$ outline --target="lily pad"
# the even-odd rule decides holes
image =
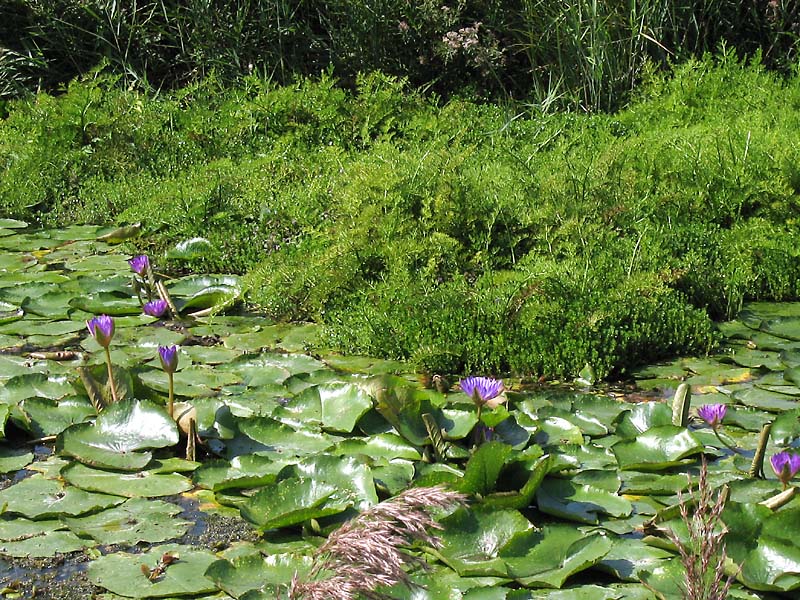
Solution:
[[[148,401],[132,400],[121,401],[106,408],[98,417],[95,423],[82,423],[71,426],[62,432],[57,439],[56,447],[59,452],[72,456],[90,465],[115,469],[136,470],[143,468],[152,458],[152,452],[142,450],[176,445],[179,439],[177,426],[162,407]]]
[[[82,537],[90,537],[102,544],[121,544],[134,545],[141,542],[156,543],[181,536],[194,524],[190,521],[175,518],[183,509],[173,504],[157,500],[146,500],[139,498],[132,498],[121,505],[92,515],[76,518],[62,518],[63,523],[74,533]]]
[[[347,501],[335,500],[331,503],[327,502],[336,492],[336,488],[331,485],[305,478],[291,478],[266,486],[245,502],[240,508],[243,517],[265,530],[297,524],[308,520],[342,512],[348,505]]]
[[[176,473],[163,473],[158,470],[140,470],[134,473],[109,471],[92,468],[80,463],[75,462],[62,469],[61,473],[64,479],[71,484],[82,489],[95,492],[112,493],[131,498],[141,497],[148,498],[176,495],[193,488],[191,480],[184,476]]]
[[[87,576],[95,584],[125,598],[157,598],[182,597],[214,592],[218,590],[214,582],[203,575],[207,568],[218,559],[212,552],[190,546],[174,545],[163,545],[151,549],[147,552],[140,554],[116,553],[103,556],[91,562],[88,567]],[[155,577],[152,581],[144,574],[142,567],[153,570],[165,554],[170,554],[178,559],[165,569],[163,575]]]
[[[500,553],[508,567],[508,574],[525,587],[543,587],[558,588],[562,587],[567,578],[598,563],[606,556],[613,546],[612,540],[602,532],[587,534],[567,524],[554,524],[544,526],[541,530],[528,532],[516,539]]]
[[[576,484],[568,480],[548,478],[543,481],[536,493],[537,506],[542,512],[569,520],[585,523],[595,524],[599,522],[600,515],[607,515],[619,518],[630,516],[632,509],[631,503],[626,499],[608,491],[584,484]]]
[[[686,429],[669,425],[652,428],[641,434],[634,440],[621,441],[613,445],[612,449],[622,470],[661,470],[678,465],[685,458],[703,452],[704,446]]]
[[[44,519],[65,516],[76,516],[117,505],[124,501],[120,496],[92,493],[70,486],[56,480],[48,479],[38,474],[27,478],[5,489],[0,492],[0,506],[6,505],[6,512],[19,514],[32,519]]]

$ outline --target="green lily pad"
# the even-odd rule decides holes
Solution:
[[[399,459],[421,460],[421,455],[418,449],[396,434],[384,433],[362,438],[347,438],[336,444],[331,453],[345,455],[358,455],[362,454],[374,458]]]
[[[203,574],[206,570],[217,558],[212,552],[188,546],[174,545],[164,545],[153,548],[143,554],[130,554],[120,552],[103,556],[91,562],[87,570],[88,577],[95,584],[123,597],[144,598],[158,598],[181,597],[217,592],[218,588],[211,579],[206,578]],[[170,553],[179,559],[167,567],[162,575],[150,581],[143,571],[142,565],[152,570],[156,567],[165,553]]]
[[[131,498],[141,497],[148,498],[175,495],[193,488],[191,480],[184,476],[176,473],[163,473],[158,470],[140,470],[136,472],[120,472],[97,469],[76,462],[70,464],[61,471],[63,478],[71,484],[84,490],[105,493],[112,493]]]
[[[634,440],[624,440],[613,445],[612,449],[622,470],[660,470],[678,465],[683,459],[703,452],[704,447],[702,443],[695,438],[692,433],[683,428],[668,425],[666,426],[654,427],[641,434]]]
[[[35,437],[42,437],[59,434],[71,425],[85,421],[97,413],[88,398],[80,396],[67,396],[57,400],[42,398],[30,398],[23,401],[19,406],[27,416],[25,426]]]
[[[602,532],[587,534],[567,524],[554,524],[544,526],[541,530],[528,532],[512,541],[500,554],[507,564],[509,575],[526,587],[540,587],[561,588],[567,578],[598,563],[606,556],[613,546],[613,541]]]
[[[22,318],[25,313],[22,308],[11,303],[0,301],[0,325],[13,322]]]
[[[232,560],[219,560],[211,564],[204,575],[213,580],[220,589],[237,598],[252,590],[260,589],[268,585],[277,585],[288,586],[295,575],[302,581],[312,566],[312,561],[310,557],[293,554],[274,554],[265,556],[259,553],[236,557]]]
[[[0,389],[0,404],[15,405],[26,399],[38,397],[53,399],[57,399],[73,392],[73,388],[68,378],[64,376],[51,376],[41,373],[31,373],[23,375],[19,375],[9,378]]]
[[[82,423],[71,426],[58,435],[56,447],[60,453],[72,456],[90,465],[115,469],[136,470],[143,468],[152,458],[152,452],[141,450],[171,446],[177,444],[179,438],[177,426],[162,407],[148,401],[134,400],[121,401],[106,408],[97,418],[96,423]]]
[[[23,221],[9,218],[0,218],[0,227],[7,229],[23,229],[27,227],[28,223]]]
[[[613,540],[613,546],[601,561],[597,564],[597,568],[607,572],[621,581],[638,582],[641,573],[651,570],[664,562],[673,558],[674,554],[665,550],[648,545],[639,539],[633,538],[618,538]]]
[[[263,444],[278,453],[287,456],[295,455],[302,456],[321,452],[333,446],[339,440],[332,436],[304,429],[295,429],[268,417],[247,419],[239,424],[240,431],[252,439]]]
[[[738,564],[743,565],[736,578],[749,588],[757,590],[786,592],[792,590],[800,589],[800,550],[795,542],[799,533],[800,509],[796,506],[790,506],[774,513],[769,509],[759,504],[742,504],[735,502],[728,502],[723,512],[722,519],[731,532],[725,537],[729,556]]]
[[[794,410],[800,406],[800,400],[795,396],[770,391],[754,387],[749,387],[744,389],[733,391],[732,398],[743,405],[771,412],[781,412],[789,410]]]
[[[34,457],[33,453],[24,448],[16,448],[10,447],[4,444],[0,444],[0,473],[7,473],[20,470],[24,468],[31,463]]]
[[[92,493],[74,487],[68,486],[61,482],[37,474],[27,478],[5,489],[0,491],[0,506],[6,505],[6,512],[19,514],[32,519],[44,519],[65,516],[76,516],[117,505],[124,501],[120,496]]]
[[[616,422],[615,434],[624,439],[631,439],[652,428],[661,426],[672,425],[672,411],[670,406],[664,403],[645,403],[637,404],[620,414]]]
[[[13,557],[32,558],[38,558],[51,557],[58,553],[66,553],[78,551],[97,545],[94,541],[80,538],[70,531],[64,531],[64,525],[56,521],[30,521],[19,518],[15,520],[19,526],[13,529],[19,533],[12,538],[6,521],[0,521],[0,554]]]
[[[234,488],[256,488],[274,482],[278,473],[289,463],[276,461],[271,458],[252,454],[235,457],[231,461],[217,460],[205,462],[194,472],[194,481],[196,485],[217,491]]]
[[[137,299],[130,297],[121,297],[114,293],[102,292],[96,294],[75,297],[68,303],[72,307],[96,315],[105,314],[113,316],[130,315],[137,315],[141,313],[142,309]]]
[[[484,495],[494,490],[496,482],[505,463],[513,452],[511,446],[498,442],[489,442],[480,446],[470,458],[465,468],[464,476],[459,483],[458,489],[464,493]]]
[[[196,275],[183,278],[169,284],[168,289],[179,310],[188,309],[205,309],[238,298],[241,294],[241,286],[239,278],[234,275]]]
[[[588,485],[577,484],[569,480],[548,478],[544,480],[537,490],[536,499],[539,510],[545,513],[572,521],[594,524],[598,523],[601,515],[608,515],[619,518],[630,516],[632,509],[630,501],[611,492]]]
[[[156,543],[181,536],[194,524],[190,521],[174,518],[183,509],[173,504],[156,500],[147,500],[139,498],[133,498],[118,506],[89,516],[74,518],[65,517],[61,520],[75,534],[82,537],[90,537],[102,544],[121,544],[134,545],[141,542]]]
[[[342,512],[348,505],[347,501],[332,498],[337,490],[331,485],[305,478],[289,478],[271,485],[267,485],[241,505],[240,509],[243,517],[265,530],[298,524],[313,518],[317,518]],[[331,498],[334,502],[327,502]]]
[[[209,252],[214,248],[209,240],[201,237],[195,237],[179,242],[172,248],[165,253],[165,258],[172,260],[190,260],[207,256]]]
[[[525,534],[533,528],[531,523],[515,510],[476,511],[461,509],[441,520],[441,524],[444,528],[441,534],[442,546],[437,552],[444,562],[461,576],[495,576],[504,577],[508,575],[506,563],[500,556],[505,547],[517,537]]]

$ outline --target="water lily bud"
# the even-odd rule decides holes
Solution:
[[[108,348],[113,337],[115,328],[113,318],[107,315],[100,315],[87,321],[87,327],[90,333],[98,344],[104,348]]]
[[[141,276],[144,276],[149,268],[149,259],[147,255],[138,255],[129,260],[128,262],[133,272]]]
[[[157,317],[161,317],[166,311],[168,307],[167,301],[160,299],[145,303],[143,306],[143,312],[150,316]]]
[[[173,345],[168,347],[164,346],[159,346],[158,350],[163,370],[167,373],[175,373],[178,365],[178,346]]]
[[[800,471],[800,455],[798,454],[783,451],[773,455],[770,461],[774,471],[785,488],[791,479]]]

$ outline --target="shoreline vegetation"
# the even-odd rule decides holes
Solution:
[[[705,38],[664,25],[678,22],[677,2],[654,3],[640,23],[651,23],[658,7],[675,9],[654,38],[654,27],[621,37],[623,19],[592,15],[568,28],[569,14],[551,15],[561,42],[594,23],[595,45],[572,48],[571,58],[544,62],[561,87],[540,90],[532,42],[515,46],[500,21],[534,14],[535,2],[504,13],[497,2],[481,22],[471,3],[460,3],[450,12],[420,2],[418,20],[397,18],[389,1],[371,31],[394,27],[387,39],[424,34],[434,41],[416,47],[428,64],[412,68],[409,56],[370,56],[355,18],[367,4],[355,3],[349,24],[333,20],[334,4],[327,4],[326,23],[315,62],[288,53],[271,55],[286,72],[214,54],[212,46],[174,61],[176,72],[162,72],[181,22],[167,19],[160,45],[143,46],[146,32],[160,22],[156,13],[116,14],[120,24],[139,23],[114,43],[99,29],[77,27],[80,10],[51,21],[29,12],[34,3],[18,0],[21,34],[10,44],[12,19],[0,27],[0,71],[11,84],[0,93],[0,215],[51,227],[79,224],[142,224],[136,251],[166,258],[173,269],[244,274],[249,301],[276,320],[313,320],[324,325],[324,343],[341,351],[407,359],[427,373],[511,373],[574,378],[589,364],[598,378],[623,378],[632,367],[671,356],[709,352],[719,339],[713,321],[732,319],[746,300],[791,301],[800,298],[798,249],[800,81],[792,71],[794,14],[763,11],[726,20],[706,14]],[[624,39],[642,42],[641,53],[631,46],[623,69],[617,51]],[[564,77],[592,63],[615,72],[585,72],[573,82]],[[347,29],[356,59],[344,61]],[[311,23],[295,13],[290,23]]]

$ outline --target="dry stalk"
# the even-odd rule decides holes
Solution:
[[[734,576],[725,577],[724,568],[727,557],[724,541],[727,530],[720,518],[727,498],[727,487],[714,496],[714,491],[708,480],[707,462],[703,457],[697,489],[697,498],[695,510],[690,514],[690,503],[684,500],[679,492],[681,518],[689,533],[688,543],[683,543],[673,531],[669,531],[667,535],[678,549],[685,571],[682,595],[683,600],[726,600]]]
[[[438,487],[411,488],[393,498],[373,506],[337,529],[315,553],[313,566],[306,581],[302,581],[295,575],[289,590],[289,600],[354,600],[361,597],[370,600],[387,600],[393,597],[377,589],[399,584],[410,587],[414,585],[405,568],[412,566],[425,567],[425,561],[408,553],[406,549],[415,544],[440,547],[440,538],[428,531],[442,528],[430,515],[434,510],[448,509],[465,502],[465,495]]]

